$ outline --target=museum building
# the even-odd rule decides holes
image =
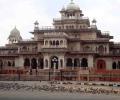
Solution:
[[[20,32],[16,27],[11,31],[9,37],[8,36],[9,43],[4,46],[0,46],[0,68],[2,69],[19,68],[24,69],[28,69],[47,70],[82,70],[87,70],[91,71],[93,70],[102,71],[100,70],[109,71],[119,71],[120,73],[120,44],[114,42],[110,40],[114,38],[107,32],[103,32],[97,28],[96,20],[94,19],[90,22],[89,18],[85,17],[80,7],[71,0],[71,1],[67,6],[62,8],[60,11],[61,17],[59,18],[54,18],[53,21],[53,26],[49,27],[47,26],[43,27],[39,27],[39,23],[37,20],[34,24],[34,30],[29,33],[33,34],[33,38],[31,39],[25,40],[21,38]]]

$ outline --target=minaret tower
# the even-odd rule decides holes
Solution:
[[[40,30],[39,29],[39,25],[38,21],[35,21],[34,26],[34,31]]]
[[[97,29],[97,27],[96,23],[97,23],[96,19],[93,19],[92,22],[91,28]]]

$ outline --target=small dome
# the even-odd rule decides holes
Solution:
[[[12,36],[20,35],[20,31],[15,27],[10,33],[11,37]]]
[[[94,19],[93,18],[92,23],[97,23],[96,19]]]
[[[66,10],[80,10],[80,7],[73,2],[73,0],[70,1],[72,2],[68,4]]]
[[[22,38],[20,34],[20,32],[16,27],[10,32],[9,39],[12,38],[16,38],[18,40],[22,40]]]
[[[65,11],[65,7],[63,5],[63,9],[62,7],[61,11]]]
[[[39,22],[36,20],[34,24],[37,25],[39,25]]]

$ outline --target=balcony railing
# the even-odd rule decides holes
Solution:
[[[69,50],[66,48],[42,48],[40,52],[67,52]]]
[[[115,41],[114,46],[120,46],[120,42],[116,42]]]
[[[53,30],[54,28],[54,26],[43,26],[38,29],[40,30]]]
[[[48,48],[52,49],[56,49],[59,48],[57,49],[61,48],[59,49],[66,48],[67,48],[67,45],[57,45],[59,46],[55,45],[45,45],[41,47],[43,48],[41,49],[47,48],[45,49],[50,49]]]
[[[20,54],[35,54],[39,51],[37,50],[21,50],[17,53]]]
[[[1,51],[3,52],[0,52],[0,56],[4,56],[15,55],[18,53],[17,51],[13,52],[8,52],[10,51],[5,52]]]
[[[109,31],[105,31],[101,33],[103,34],[101,35],[109,36],[110,31],[109,33]]]
[[[65,17],[63,18],[54,18],[53,21],[57,21],[70,19],[74,19],[77,20],[75,19],[80,20],[86,20],[90,18],[86,17],[71,17],[67,18],[69,17]]]
[[[69,36],[64,32],[46,32],[48,33],[44,33],[44,36]]]

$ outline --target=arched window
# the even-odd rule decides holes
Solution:
[[[97,63],[97,69],[100,70],[105,70],[106,68],[106,62],[103,60],[98,60]]]
[[[74,29],[74,26],[72,24],[71,28]]]
[[[50,45],[53,45],[52,41],[49,41]]]
[[[45,65],[48,69],[48,61],[49,60],[45,59]]]
[[[27,47],[25,46],[23,46],[22,50],[25,51],[27,51]]]
[[[68,26],[66,26],[66,29],[68,29]]]
[[[80,29],[82,29],[82,26],[80,24]]]
[[[63,67],[63,61],[64,60],[60,59],[60,66]]]
[[[67,14],[67,17],[69,17],[69,14]]]
[[[80,62],[78,58],[75,58],[74,61],[74,67],[79,67],[80,66]]]
[[[31,65],[32,69],[36,69],[37,67],[37,62],[35,58],[34,57],[31,61]]]
[[[59,26],[59,29],[61,29],[61,26]]]
[[[98,48],[96,46],[96,52],[98,52]]]
[[[29,58],[25,58],[24,61],[24,67],[30,67],[30,62]]]
[[[35,50],[36,52],[38,48],[37,47],[37,46],[33,47],[32,49],[33,53]]]
[[[85,46],[84,49],[85,53],[86,52],[90,51],[90,47],[89,46]]]
[[[38,48],[39,47],[35,46],[35,50],[36,52]]]
[[[10,54],[13,52],[9,51],[7,52]]]
[[[84,57],[81,61],[81,67],[88,67],[88,60],[85,58]]]
[[[112,69],[116,69],[117,67],[116,62],[113,62],[112,65]]]
[[[48,45],[48,41],[46,39],[45,44],[46,45]]]
[[[57,47],[59,45],[59,41],[57,39],[56,43]]]
[[[0,61],[0,69],[2,69],[3,65],[3,61],[1,59]]]
[[[55,39],[53,42],[54,47],[56,44]]]
[[[60,45],[63,45],[63,40],[60,40]]]
[[[68,57],[66,66],[68,67],[72,67],[73,65],[72,60],[73,59],[69,58]]]
[[[59,58],[56,56],[52,56],[51,59],[51,69],[58,69],[59,63]]]
[[[69,26],[69,29],[71,29],[71,26]]]
[[[104,51],[105,49],[105,54],[107,52],[107,48],[105,46]]]
[[[117,69],[120,69],[120,61],[118,61]]]
[[[99,53],[102,54],[104,53],[104,46],[102,45],[101,44],[98,48]]]
[[[43,69],[43,58],[39,58],[38,61],[38,65],[39,69]]]
[[[9,60],[8,62],[8,66],[11,66],[11,62]]]
[[[73,13],[73,16],[75,16],[75,13]]]
[[[15,65],[15,61],[13,61],[12,64],[13,68]]]

